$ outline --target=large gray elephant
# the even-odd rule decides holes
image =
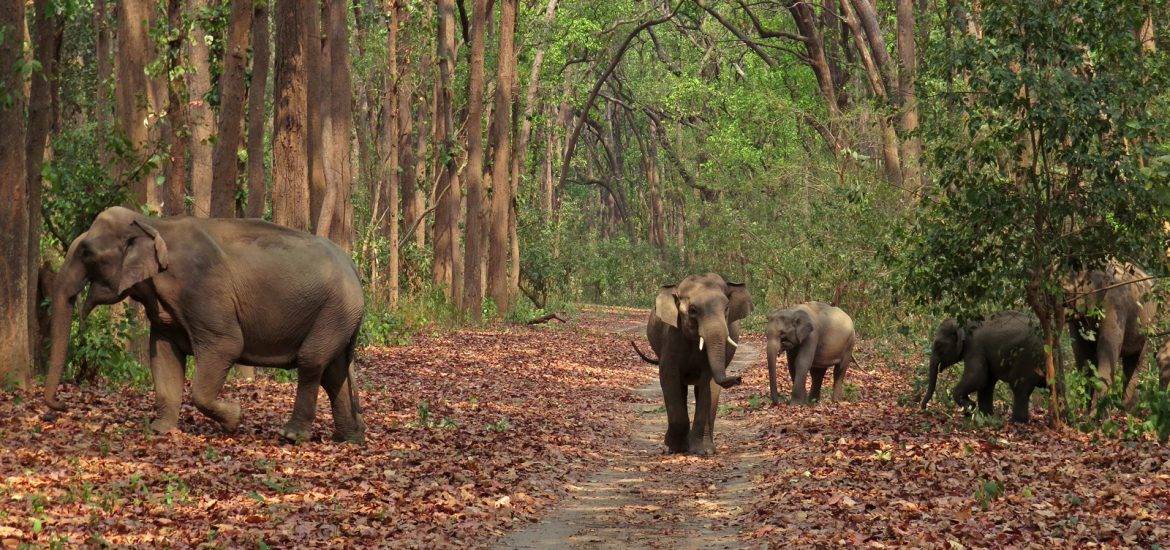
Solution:
[[[844,386],[843,381],[850,362],[856,338],[852,319],[842,309],[822,302],[813,301],[769,313],[766,331],[771,403],[779,404],[776,374],[776,361],[780,350],[786,353],[790,378],[793,384],[792,403],[806,403],[820,398],[821,387],[828,368],[834,367],[833,402],[842,399]],[[812,372],[811,395],[806,391],[806,380]]]
[[[232,363],[298,370],[297,394],[291,418],[279,433],[293,441],[306,439],[314,419],[319,385],[324,387],[331,401],[336,440],[363,441],[365,429],[349,369],[363,313],[363,296],[357,271],[350,257],[328,240],[258,220],[233,219],[151,218],[118,206],[103,211],[88,229],[71,243],[56,283],[52,305],[50,366],[43,395],[50,408],[64,410],[56,394],[65,362],[74,300],[88,283],[89,291],[81,313],[83,319],[95,305],[116,303],[129,297],[143,305],[150,324],[150,364],[156,395],[156,416],[150,427],[161,433],[177,428],[187,356],[193,355],[196,363],[191,394],[196,408],[228,430],[235,430],[242,414],[238,403],[218,398]]]
[[[1068,324],[1075,361],[1079,369],[1087,372],[1092,364],[1107,393],[1112,383],[1118,367],[1122,368],[1124,391],[1123,403],[1127,409],[1132,409],[1136,401],[1137,369],[1141,367],[1148,339],[1145,331],[1157,313],[1157,304],[1151,297],[1152,285],[1147,274],[1141,269],[1131,264],[1109,261],[1104,268],[1080,273],[1066,283],[1066,291],[1076,298],[1073,306],[1068,309]],[[1096,409],[1099,393],[1093,392],[1092,409]]]
[[[741,383],[741,377],[728,374],[726,369],[734,355],[739,335],[739,321],[752,311],[752,301],[745,284],[730,283],[717,274],[709,273],[701,276],[689,276],[677,284],[663,287],[657,296],[647,324],[647,337],[658,359],[651,359],[635,348],[644,361],[659,365],[659,374],[668,420],[665,444],[670,453],[714,454],[713,431],[721,388],[729,388]],[[688,427],[687,391],[690,385],[694,386],[696,406],[693,426]]]
[[[982,321],[961,325],[954,319],[949,318],[943,321],[934,335],[928,373],[928,387],[920,405],[924,410],[934,394],[939,372],[960,361],[964,361],[964,371],[953,392],[954,401],[968,410],[976,408],[968,396],[978,391],[978,409],[985,414],[992,414],[994,390],[997,381],[1007,382],[1013,391],[1013,421],[1028,422],[1030,396],[1036,387],[1046,387],[1043,345],[1039,325],[1031,314],[1015,311],[1005,311],[993,315]]]

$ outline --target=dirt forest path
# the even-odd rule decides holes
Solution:
[[[662,440],[666,427],[661,390],[657,380],[633,391],[640,397],[634,404],[637,415],[625,452],[613,457],[608,467],[579,484],[568,486],[570,497],[537,523],[509,534],[499,542],[499,547],[525,549],[591,548],[661,548],[684,549],[741,547],[739,532],[729,521],[743,513],[750,502],[750,476],[760,459],[738,444],[745,430],[744,419],[721,415],[716,424],[717,457],[710,459],[664,454]],[[730,367],[732,373],[742,373],[763,359],[758,345],[745,342],[740,346]],[[627,321],[611,326],[614,332],[643,341],[644,324]],[[694,407],[693,391],[689,391],[689,405],[692,419]]]

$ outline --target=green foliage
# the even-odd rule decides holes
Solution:
[[[53,141],[53,157],[43,166],[42,175],[49,185],[43,196],[44,223],[48,234],[59,242],[63,251],[76,236],[86,230],[99,213],[110,206],[124,203],[127,197],[127,189],[111,180],[108,170],[103,164],[101,158],[103,143],[110,147],[109,153],[118,159],[125,159],[130,152],[130,145],[114,134],[100,139],[96,125],[88,124],[59,133]]]
[[[1004,493],[1004,487],[1002,483],[996,480],[982,479],[977,480],[974,496],[981,509],[986,511],[992,502],[1002,497]]]
[[[151,380],[150,370],[141,365],[130,351],[129,346],[132,339],[145,333],[146,327],[140,326],[128,315],[115,314],[112,308],[99,306],[93,310],[82,328],[80,319],[74,319],[70,340],[74,343],[67,368],[84,379],[96,374],[112,384],[128,384],[144,388],[150,386]]]

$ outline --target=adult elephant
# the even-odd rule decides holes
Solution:
[[[1028,422],[1030,397],[1036,387],[1046,387],[1043,345],[1038,322],[1028,313],[1005,310],[979,322],[961,325],[953,318],[942,321],[933,338],[931,358],[928,368],[928,386],[920,406],[925,409],[934,393],[939,372],[960,361],[964,361],[964,370],[960,380],[953,390],[954,401],[968,411],[976,408],[968,396],[977,391],[979,410],[985,414],[992,415],[995,384],[999,381],[1007,382],[1013,391],[1013,421]]]
[[[1122,370],[1124,389],[1123,404],[1128,409],[1132,409],[1136,401],[1137,369],[1141,366],[1148,339],[1145,331],[1157,313],[1157,305],[1150,295],[1153,286],[1148,275],[1141,269],[1131,264],[1109,261],[1104,268],[1077,273],[1066,285],[1066,289],[1075,299],[1074,305],[1068,311],[1068,323],[1075,361],[1079,369],[1088,372],[1090,364],[1096,367],[1096,375],[1102,380],[1106,393],[1112,384],[1119,365]],[[1093,391],[1092,407],[1095,411],[1100,393]]]
[[[803,403],[819,399],[824,377],[829,367],[834,367],[833,402],[843,399],[843,381],[849,364],[852,360],[852,352],[856,339],[853,322],[849,315],[839,308],[823,302],[812,301],[769,313],[766,329],[767,353],[771,400],[774,405],[779,403],[776,375],[776,360],[780,350],[786,353],[792,387],[792,403]],[[806,379],[812,374],[811,397],[806,389]]]
[[[647,337],[658,359],[652,359],[638,351],[642,359],[659,366],[660,382],[668,418],[665,445],[670,453],[688,452],[706,456],[714,453],[713,430],[721,389],[741,384],[741,377],[727,374],[727,367],[736,352],[740,321],[752,311],[752,300],[745,285],[727,282],[720,274],[691,275],[675,285],[664,286],[657,295],[654,308],[650,313],[647,326]],[[687,391],[693,384],[696,404],[694,423],[688,428]]]
[[[44,392],[45,401],[52,409],[65,410],[56,395],[65,361],[74,302],[87,283],[90,288],[82,312],[82,320],[95,305],[115,303],[130,298],[142,304],[150,323],[150,364],[156,395],[156,416],[150,427],[160,433],[177,428],[186,358],[193,355],[196,363],[191,395],[197,408],[230,432],[238,426],[242,412],[238,403],[218,398],[232,363],[298,370],[297,394],[291,418],[279,433],[293,441],[306,439],[315,416],[318,387],[323,385],[331,401],[336,440],[363,441],[365,430],[349,369],[363,312],[363,297],[357,270],[348,256],[328,240],[258,220],[230,219],[150,218],[120,206],[102,211],[88,230],[72,241],[57,280],[52,302],[50,366]]]

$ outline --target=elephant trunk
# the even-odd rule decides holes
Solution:
[[[772,404],[779,404],[780,401],[778,392],[777,383],[776,367],[779,350],[779,344],[773,344],[773,340],[770,336],[767,348],[767,361],[770,389],[770,399]]]
[[[740,376],[729,376],[726,371],[727,365],[726,347],[729,339],[728,325],[724,319],[709,321],[700,327],[701,338],[705,341],[705,347],[713,380],[722,387],[729,388],[740,384],[742,380]]]
[[[925,409],[932,398],[935,391],[938,375],[941,368],[941,362],[933,353],[928,368],[928,385],[924,396],[921,402],[921,408]]]
[[[55,398],[65,365],[75,299],[86,283],[84,265],[74,258],[74,250],[81,237],[79,237],[71,248],[58,277],[52,297],[50,334],[51,344],[48,369],[44,390],[44,400],[50,408],[60,411],[65,410],[65,406]]]

